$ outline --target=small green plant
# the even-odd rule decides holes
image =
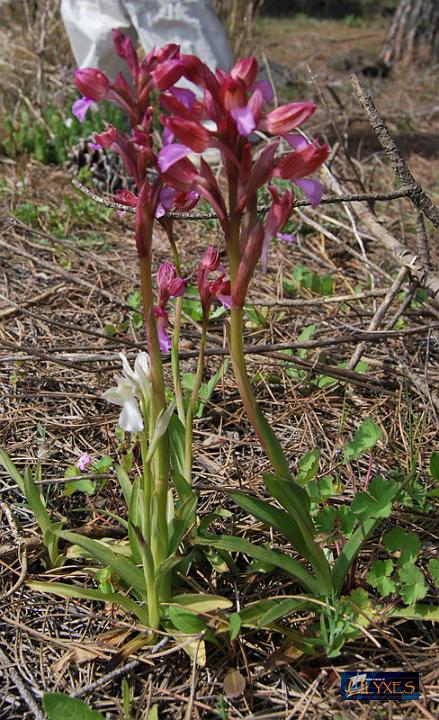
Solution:
[[[45,693],[43,697],[43,705],[48,720],[76,720],[105,720],[104,716],[100,713],[94,710],[81,700],[69,696],[61,693]]]
[[[68,158],[69,149],[78,144],[81,138],[89,136],[95,131],[103,131],[106,121],[122,129],[126,121],[124,112],[108,102],[98,110],[93,111],[82,126],[77,118],[65,115],[65,110],[51,104],[46,105],[41,112],[41,116],[35,116],[31,114],[26,106],[21,106],[13,119],[7,117],[4,121],[4,133],[1,145],[5,153],[12,157],[16,157],[27,154],[39,162],[46,164],[62,165]]]

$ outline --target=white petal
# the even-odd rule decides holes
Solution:
[[[144,429],[143,419],[138,407],[137,402],[134,398],[128,398],[125,402],[121,413],[119,417],[119,424],[122,429],[128,432],[138,432]]]
[[[146,352],[142,352],[137,355],[135,362],[134,368],[137,381],[138,385],[143,396],[146,398],[150,395],[151,386],[150,383],[150,368],[149,357]]]
[[[132,381],[126,379],[121,377],[117,377],[117,387],[113,387],[104,392],[102,397],[111,403],[121,406],[123,406],[126,401],[134,397],[134,390]]]
[[[119,352],[119,356],[121,359],[124,373],[127,379],[136,380],[136,377],[134,372],[131,368],[129,364],[128,360],[125,354],[121,352],[120,354]]]

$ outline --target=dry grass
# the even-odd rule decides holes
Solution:
[[[10,220],[18,204],[29,200],[61,208],[64,194],[75,195],[64,172],[29,161],[2,159],[0,333],[2,408],[0,443],[20,466],[33,461],[42,450],[47,480],[62,478],[65,468],[86,449],[94,456],[117,453],[116,413],[98,398],[111,381],[120,349],[133,350],[142,339],[135,330],[126,301],[136,284],[137,272],[131,220],[112,217],[110,225],[97,217],[79,227],[72,218],[65,241],[52,236],[50,228],[29,228]],[[172,639],[153,659],[140,652],[138,665],[127,673],[135,717],[145,717],[148,706],[159,702],[160,718],[186,718],[194,683],[195,695],[190,718],[329,718],[433,718],[438,705],[437,632],[433,624],[395,620],[373,624],[364,637],[347,645],[339,659],[301,657],[280,633],[248,631],[237,642],[209,650],[208,666],[193,673],[190,660]],[[321,447],[323,472],[336,473],[342,492],[337,501],[347,503],[371,471],[385,473],[397,469],[425,476],[429,455],[437,442],[437,414],[429,393],[419,393],[409,378],[421,377],[434,393],[439,377],[438,330],[369,342],[363,358],[370,365],[367,373],[324,389],[315,388],[316,362],[332,366],[351,358],[356,342],[306,350],[309,371],[302,377],[290,377],[277,352],[248,356],[260,403],[276,430],[293,465],[310,447]],[[294,342],[305,325],[316,324],[316,340],[366,329],[397,267],[377,244],[364,237],[369,268],[350,251],[360,252],[347,212],[340,206],[298,216],[298,246],[272,245],[268,275],[256,277],[251,298],[272,304],[265,327],[247,328],[246,342],[255,346]],[[24,584],[3,601],[1,643],[7,658],[38,703],[43,690],[82,691],[85,700],[112,718],[123,718],[121,675],[94,689],[91,684],[106,675],[106,664],[133,623],[114,609],[78,601],[63,602],[29,591]],[[271,57],[299,69],[309,95],[317,93],[302,63],[308,59],[328,102],[310,130],[333,137],[354,130],[346,142],[355,160],[349,164],[341,151],[333,168],[351,190],[359,190],[359,180],[351,181],[355,169],[366,189],[390,190],[395,183],[383,156],[372,146],[345,79],[328,71],[325,63],[333,45],[374,35],[378,47],[384,26],[347,29],[338,23],[311,22],[292,33],[283,24],[263,20],[255,41]],[[225,490],[240,487],[264,496],[261,474],[268,468],[246,420],[232,376],[228,371],[195,431],[195,486],[199,490],[201,515],[223,506],[233,510],[234,531],[251,538],[270,541],[267,530],[232,507]],[[432,75],[427,71],[408,85],[400,79],[373,81],[373,88],[394,129],[407,135],[407,157],[419,180],[437,193],[435,133],[439,133]],[[339,671],[376,668],[420,671],[425,691],[420,703],[376,707],[338,701]],[[62,482],[49,485],[49,505],[73,526],[84,526],[101,535],[116,531],[102,511],[121,512],[120,500],[112,474],[94,496],[64,497]],[[31,103],[34,99],[35,46],[43,5],[34,24],[10,16],[0,35],[0,61]],[[16,490],[0,472],[2,546],[15,539],[27,549],[28,574],[37,578],[42,570],[37,528]],[[218,573],[201,562],[189,584],[247,603],[269,593],[298,591],[275,576],[248,575],[240,564],[238,576]],[[298,263],[334,277],[334,296],[354,295],[357,284],[377,289],[376,296],[328,303],[301,289],[302,306],[287,302],[282,284]],[[340,464],[338,451],[366,416],[381,426],[384,439],[374,455],[351,468]],[[211,224],[180,222],[177,233],[183,268],[193,269],[205,245],[220,236]],[[52,52],[52,38],[63,48],[55,6],[51,3],[42,62],[47,77],[40,92],[55,94],[67,74]],[[418,532],[427,558],[435,552],[439,531],[435,517],[399,507],[390,523]],[[388,227],[415,250],[417,241],[409,200],[377,206]],[[33,717],[7,672],[0,669],[4,679],[0,700],[0,718],[11,720]],[[224,698],[222,683],[229,668],[238,667],[247,678],[246,696],[234,701]],[[405,330],[437,322],[437,306],[425,304],[402,312]],[[24,556],[14,551],[2,559],[0,593],[7,592],[19,577]],[[367,569],[380,552],[380,535],[375,535],[361,554],[356,583],[363,586]],[[184,350],[196,350],[200,330],[188,321],[184,326]],[[155,264],[168,257],[165,238],[158,230],[154,250]],[[65,578],[83,578],[83,564],[73,562],[59,573]],[[110,339],[105,335],[105,324],[127,321],[127,329]],[[211,326],[211,348],[224,346],[222,325]],[[430,135],[428,160],[419,150],[419,137]],[[305,630],[309,617],[291,617],[290,627]],[[212,374],[223,358],[211,355],[206,373]],[[402,298],[396,298],[386,320],[402,310]],[[5,38],[14,38],[14,53],[6,53]],[[97,228],[100,245],[86,239]],[[320,231],[307,225],[307,218],[319,222]],[[187,358],[184,369],[193,369],[194,359]]]

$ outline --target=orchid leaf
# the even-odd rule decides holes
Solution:
[[[165,410],[161,412],[157,419],[146,459],[147,463],[151,462],[160,441],[167,431],[170,421],[175,409],[176,405],[175,401],[172,401]]]
[[[181,543],[183,538],[195,521],[195,512],[197,505],[197,497],[193,495],[186,498],[186,499],[176,511],[171,523],[168,553],[171,556],[176,553]]]
[[[168,430],[170,442],[170,450],[171,466],[174,472],[178,473],[182,477],[184,477],[185,467],[184,468],[185,446],[185,428],[177,414],[173,414],[170,419]],[[178,487],[176,492],[179,492]]]
[[[280,619],[282,615],[277,614],[281,605],[287,614],[293,610],[297,611],[308,610],[312,605],[309,601],[302,599],[297,599],[293,597],[287,598],[280,596],[260,600],[250,604],[245,607],[237,613],[240,618],[242,626],[253,627],[262,627],[262,618],[269,618],[272,613],[273,617],[277,615],[276,619]],[[288,599],[289,605],[283,605]]]
[[[337,559],[332,571],[332,581],[335,593],[338,595],[340,593],[347,574],[352,564],[369,536],[380,523],[380,519],[370,518],[362,523],[360,527],[356,530],[343,547],[339,556]]]
[[[228,494],[235,503],[268,526],[278,530],[288,541],[296,551],[313,564],[314,557],[307,544],[300,529],[299,525],[291,515],[284,511],[275,507],[269,503],[243,493],[237,492],[232,492]]]
[[[77,533],[65,531],[62,531],[57,534],[68,542],[78,545],[83,548],[103,565],[109,567],[129,586],[133,587],[144,596],[146,595],[145,579],[143,573],[129,559],[118,556],[101,541],[86,537]]]
[[[173,596],[171,602],[173,604],[182,606],[195,612],[206,613],[217,610],[230,608],[233,603],[228,599],[221,596],[199,593],[187,593]]]
[[[258,417],[258,424],[264,436],[264,440],[267,448],[267,454],[270,459],[277,474],[281,477],[287,479],[291,479],[292,477],[288,461],[284,453],[281,445],[276,435],[262,413],[258,406],[256,406],[255,411]]]
[[[5,451],[0,448],[0,463],[4,468],[11,478],[17,485],[23,495],[25,494],[24,487],[24,480],[22,476],[19,472],[17,468],[8,455]]]
[[[298,524],[306,549],[304,557],[309,558],[317,577],[321,592],[330,594],[332,589],[331,576],[331,569],[322,549],[314,540],[315,530],[310,513],[310,502],[307,492],[294,482],[280,479],[272,475],[264,474],[264,482],[268,490],[287,512],[290,517]]]
[[[104,592],[101,590],[89,588],[79,587],[62,583],[34,581],[28,581],[28,586],[40,592],[52,593],[65,598],[71,598],[91,600],[104,602],[110,604],[115,604],[121,607],[126,612],[137,617],[147,628],[149,624],[149,617],[146,609],[124,594],[113,592]]]
[[[317,475],[319,466],[320,455],[320,451],[318,448],[314,448],[303,455],[298,461],[298,471],[295,480],[299,485],[305,485]]]
[[[205,536],[196,538],[196,543],[202,545],[209,545],[213,547],[231,552],[239,552],[264,562],[271,563],[299,581],[305,587],[317,595],[322,591],[315,577],[301,564],[287,555],[277,551],[269,550],[267,548],[255,545],[245,539],[224,535],[218,536]]]
[[[127,473],[124,468],[120,465],[116,465],[115,469],[118,480],[127,506],[129,507],[130,503],[132,488],[132,483]]]

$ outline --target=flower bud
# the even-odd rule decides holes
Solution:
[[[97,69],[93,68],[82,68],[75,71],[75,83],[80,92],[86,97],[92,100],[97,101],[104,100],[107,96],[111,86],[110,80],[108,78],[104,73]]]
[[[302,123],[310,117],[316,111],[316,105],[312,102],[296,102],[284,105],[274,109],[259,123],[259,129],[266,131],[273,135],[283,135],[298,127]]]
[[[201,268],[210,272],[217,270],[220,262],[220,254],[218,250],[214,246],[210,244],[207,248],[204,254],[201,264]]]

